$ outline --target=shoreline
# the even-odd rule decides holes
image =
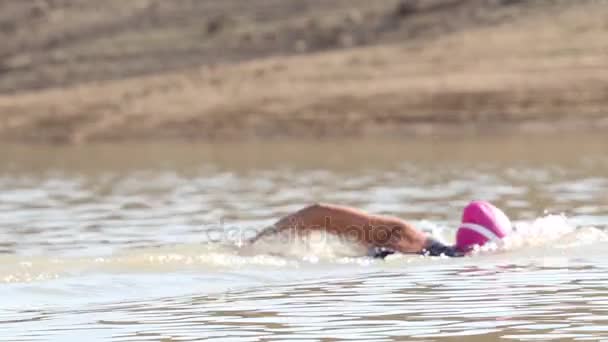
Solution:
[[[414,140],[455,139],[490,138],[554,138],[559,136],[574,137],[582,134],[594,136],[608,131],[608,118],[599,118],[592,120],[574,120],[570,119],[550,120],[537,120],[521,122],[473,123],[468,124],[458,123],[439,123],[435,122],[407,124],[395,127],[366,127],[367,131],[363,133],[351,134],[297,135],[293,134],[262,136],[252,134],[245,136],[224,136],[209,138],[184,137],[172,136],[137,136],[127,135],[108,138],[99,138],[82,141],[71,141],[40,139],[31,138],[27,139],[15,139],[0,137],[0,142],[10,146],[47,146],[94,145],[141,144],[145,145],[163,143],[167,144],[190,145],[209,144],[286,143],[304,143],[308,141],[325,143],[338,142],[346,142],[355,140],[403,143]]]
[[[55,75],[64,85],[48,84],[41,89],[30,89],[25,86],[28,72],[44,74],[49,66],[44,63],[6,71],[4,81],[25,87],[11,94],[0,91],[0,142],[71,144],[135,141],[234,141],[310,139],[454,136],[461,134],[559,134],[563,132],[602,131],[608,126],[608,51],[606,16],[608,7],[593,1],[575,3],[555,1],[538,2],[470,1],[432,0],[423,7],[395,10],[393,6],[367,8],[364,2],[357,2],[359,17],[342,2],[331,3],[337,8],[315,7],[300,19],[308,23],[319,8],[328,23],[341,23],[354,39],[376,32],[378,41],[373,44],[337,45],[327,49],[304,51],[298,54],[282,53],[282,43],[297,38],[319,43],[313,33],[326,33],[324,25],[310,27],[303,33],[281,20],[268,27],[237,19],[233,26],[208,42],[210,51],[218,51],[246,27],[253,36],[266,34],[268,29],[278,35],[275,42],[265,42],[269,55],[261,56],[242,50],[243,62],[213,63],[201,58],[200,65],[154,70],[148,74],[134,75],[129,63],[112,65],[121,70],[123,77],[105,79],[92,74],[70,76],[78,65],[68,59],[64,64],[51,64],[63,73]],[[455,14],[461,15],[450,26],[441,28],[438,24]],[[146,28],[136,42],[151,45]],[[395,24],[380,35],[374,30],[388,23]],[[97,45],[76,42],[86,52]],[[185,58],[176,52],[175,59]],[[285,8],[287,14],[294,8]],[[119,35],[111,39],[124,39]]]

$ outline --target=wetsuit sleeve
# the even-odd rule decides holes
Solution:
[[[417,254],[432,256],[439,256],[444,255],[450,257],[462,257],[466,255],[458,251],[455,247],[446,245],[434,239],[429,238],[424,249]],[[395,253],[395,251],[387,248],[374,247],[370,249],[370,253],[369,255],[375,258],[384,258],[387,256]]]
[[[459,251],[453,246],[448,246],[434,239],[429,238],[425,247],[421,252],[422,255],[439,256],[444,255],[450,257],[461,257],[465,255],[465,254]]]

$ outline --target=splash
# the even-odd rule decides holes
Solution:
[[[292,239],[280,234],[253,244],[240,246],[236,243],[190,244],[181,244],[150,248],[131,249],[105,257],[21,257],[12,255],[0,257],[0,283],[23,283],[49,280],[92,272],[113,273],[159,273],[185,271],[225,271],[245,269],[290,269],[315,266],[321,264],[348,264],[364,266],[373,265],[391,265],[399,267],[445,259],[445,257],[430,257],[415,255],[391,255],[384,261],[370,258],[368,249],[358,244],[329,233],[314,232],[301,239]],[[584,249],[591,245],[608,241],[608,233],[602,229],[587,226],[577,227],[571,224],[564,215],[548,215],[529,222],[524,221],[516,222],[514,233],[499,244],[488,244],[474,251],[471,256],[494,255],[498,257],[523,255],[532,251],[547,253],[553,251],[559,253],[565,250],[585,252]],[[450,243],[455,230],[426,221],[420,226],[433,237],[446,243]]]
[[[322,260],[333,260],[338,258],[367,256],[369,251],[365,247],[346,238],[340,237],[334,234],[321,231],[315,231],[305,234],[296,236],[287,232],[280,232],[259,240],[252,244],[241,248],[240,253],[243,255],[249,255],[264,254],[277,255],[290,258],[296,258],[316,262]]]
[[[480,248],[476,248],[475,254],[487,254],[497,252],[516,252],[520,250],[538,249],[543,250],[573,248],[584,246],[592,243],[603,242],[608,242],[608,233],[601,229],[589,226],[585,226],[577,227],[570,223],[565,215],[547,215],[530,222],[516,222],[514,232],[500,243],[490,243]]]

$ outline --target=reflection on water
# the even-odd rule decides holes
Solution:
[[[604,137],[523,140],[485,139],[458,141],[307,143],[202,146],[141,145],[72,147],[61,148],[4,146],[0,153],[0,218],[0,340],[33,341],[94,339],[168,341],[205,339],[257,341],[294,340],[530,340],[598,340],[608,338],[607,235],[608,217],[608,159]],[[475,197],[494,201],[516,220],[520,233],[502,250],[461,259],[396,256],[381,261],[339,253],[345,248],[332,242],[296,253],[293,245],[280,246],[286,253],[264,250],[245,251],[235,246],[242,234],[252,234],[288,212],[314,201],[336,202],[409,219],[439,239],[450,242],[462,207]],[[545,211],[568,217],[546,216]]]
[[[559,266],[544,266],[513,264],[497,264],[478,266],[471,262],[467,265],[435,264],[433,268],[416,268],[412,270],[374,272],[339,279],[331,278],[254,288],[211,295],[162,298],[151,300],[101,304],[78,309],[7,312],[0,316],[1,336],[20,341],[64,340],[86,336],[90,338],[111,338],[118,341],[187,341],[203,338],[226,340],[237,337],[249,341],[267,341],[287,339],[308,340],[334,339],[339,340],[400,340],[404,337],[414,340],[458,339],[467,336],[467,340],[485,341],[500,337],[509,340],[542,340],[574,338],[578,340],[595,340],[608,337],[608,297],[606,263],[604,259],[597,267],[574,262]]]

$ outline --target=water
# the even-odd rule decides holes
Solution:
[[[0,146],[0,285],[0,341],[78,341],[85,340],[156,341],[224,340],[265,341],[365,340],[370,341],[608,340],[608,170],[607,139],[601,136],[455,139],[382,142],[364,141],[195,145],[168,144],[108,145],[74,147]],[[519,232],[502,247],[490,246],[473,257],[454,259],[396,255],[381,261],[364,257],[358,247],[319,237],[307,245],[291,243],[272,246],[240,247],[240,242],[287,213],[312,202],[323,201],[355,206],[374,212],[400,216],[445,242],[451,242],[461,209],[471,199],[488,199],[503,208],[515,221]]]

